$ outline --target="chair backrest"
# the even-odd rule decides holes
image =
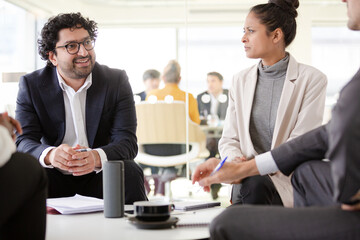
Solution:
[[[184,102],[176,101],[172,103],[168,103],[161,101],[154,103],[142,102],[136,105],[136,111],[138,124],[137,129],[138,144],[150,144],[173,143],[186,144],[186,110]],[[199,125],[189,120],[189,142],[205,143],[206,138],[205,134],[201,130]]]

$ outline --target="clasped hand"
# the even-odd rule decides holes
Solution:
[[[88,151],[84,152],[78,152],[75,150],[79,149],[86,148],[78,145],[74,148],[73,148],[66,144],[63,144],[51,150],[48,155],[48,160],[51,165],[59,169],[72,173],[73,176],[79,176],[87,174],[93,172],[97,166],[96,165],[96,153],[94,153],[95,150]],[[47,162],[45,158],[45,163]]]

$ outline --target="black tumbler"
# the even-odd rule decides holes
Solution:
[[[120,218],[124,217],[125,192],[124,179],[124,165],[123,161],[106,161],[103,167],[103,186],[104,208],[104,216],[107,218]]]

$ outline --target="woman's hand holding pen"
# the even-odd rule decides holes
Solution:
[[[204,187],[204,191],[210,192],[210,185],[216,183],[232,183],[230,184],[240,183],[243,178],[254,175],[258,174],[258,171],[256,167],[255,161],[253,160],[242,162],[234,161],[236,162],[225,162],[221,169],[211,176],[211,174],[218,164],[219,164],[220,160],[215,158],[211,158],[206,161],[198,166],[195,170],[192,176],[192,181],[194,185],[195,182],[199,182],[199,185]]]

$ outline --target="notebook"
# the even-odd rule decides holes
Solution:
[[[104,205],[103,199],[99,199],[97,198],[84,196],[77,194],[71,197],[53,198],[47,198],[47,213],[52,214],[70,214],[85,213],[103,211]],[[133,211],[133,205],[125,205],[124,212]]]
[[[199,201],[182,201],[180,202],[174,202],[175,210],[188,211],[202,209],[214,207],[222,205],[221,204],[220,202],[208,201],[209,202]]]

